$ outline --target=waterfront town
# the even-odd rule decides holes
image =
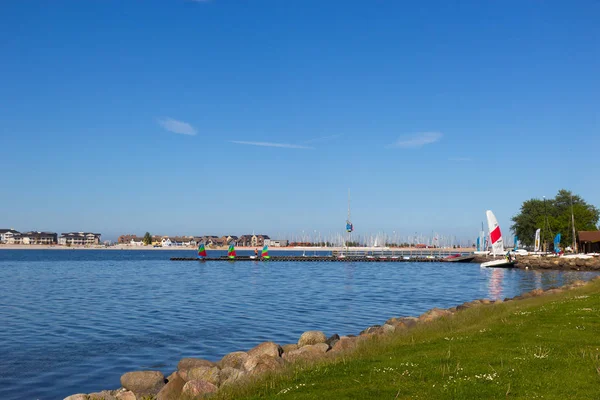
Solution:
[[[308,243],[297,243],[282,239],[272,239],[266,234],[249,234],[238,236],[233,235],[219,236],[210,235],[198,236],[168,236],[152,235],[147,238],[133,234],[128,234],[119,236],[115,245],[109,241],[101,241],[101,233],[85,232],[69,232],[58,234],[54,232],[44,232],[36,231],[20,232],[14,229],[9,229],[0,229],[0,244],[11,245],[36,245],[78,247],[89,247],[117,245],[122,246],[140,247],[144,246],[151,247],[195,247],[202,243],[211,248],[223,247],[233,243],[240,247],[261,247],[265,245],[273,247],[283,247],[303,245]]]

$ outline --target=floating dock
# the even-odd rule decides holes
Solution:
[[[441,258],[430,256],[394,256],[390,257],[384,256],[347,256],[343,257],[335,256],[318,256],[272,256],[266,259],[260,257],[244,256],[237,256],[233,259],[226,257],[228,256],[199,258],[193,257],[173,257],[169,259],[172,261],[194,261],[198,262],[215,261],[227,261],[232,262],[243,261],[266,262],[471,262],[474,257],[461,257],[461,259],[453,259]]]

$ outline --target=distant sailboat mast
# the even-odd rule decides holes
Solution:
[[[573,245],[572,250],[573,248],[574,253],[578,253],[576,237],[575,223],[574,218],[574,214],[573,203],[572,194],[571,197],[571,203],[572,229],[573,241]]]
[[[350,198],[350,189],[348,189],[348,211],[346,225],[346,230],[348,234],[348,239],[346,243],[346,247],[347,251],[348,252],[352,236],[353,226],[351,219]]]

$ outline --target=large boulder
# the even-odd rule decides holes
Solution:
[[[294,351],[292,350],[296,350],[300,347],[296,344],[286,344],[282,346],[283,352],[284,355],[287,352]]]
[[[180,375],[177,371],[168,377],[168,381],[166,385],[161,389],[156,398],[158,400],[175,400],[179,399],[181,395],[186,382]]]
[[[244,364],[244,369],[248,372],[254,374],[261,374],[261,373],[274,371],[280,369],[283,365],[283,361],[280,356],[274,357],[267,354],[263,354],[259,356],[249,356],[247,360]]]
[[[220,369],[217,367],[212,367],[202,366],[179,372],[180,377],[187,382],[194,380],[202,380],[213,384],[217,386],[220,384]]]
[[[298,346],[301,347],[308,345],[312,345],[320,343],[325,343],[327,340],[327,338],[323,332],[319,331],[307,331],[302,334],[298,342]]]
[[[358,334],[362,336],[364,335],[368,335],[377,334],[381,332],[381,325],[374,325],[365,329]]]
[[[395,332],[395,326],[388,324],[384,324],[381,328],[381,333],[386,334],[391,334]]]
[[[87,394],[83,394],[79,393],[81,394],[76,394],[68,396],[69,397],[64,398],[64,400],[86,400],[88,399]]]
[[[241,370],[229,367],[227,367],[222,369],[221,374],[222,384],[221,382],[221,387],[230,385],[236,382],[245,376],[246,372]]]
[[[162,388],[165,384],[165,379],[163,374],[159,371],[135,371],[133,372],[129,372],[121,376],[120,380],[121,384],[124,388],[133,392],[139,397],[141,395],[156,395]]]
[[[247,352],[249,357],[258,357],[263,355],[267,355],[273,357],[279,357],[283,353],[283,349],[277,344],[273,342],[265,342],[258,345]]]
[[[177,368],[179,371],[193,369],[191,368],[202,367],[214,367],[215,363],[212,362],[207,360],[196,358],[184,358],[179,361]]]
[[[116,396],[112,393],[112,392],[104,390],[106,391],[92,393],[88,394],[88,399],[91,400],[117,400]]]
[[[339,341],[336,342],[331,350],[332,352],[336,352],[349,351],[354,350],[357,346],[357,338],[355,337],[341,337]]]
[[[202,398],[209,394],[216,392],[218,388],[212,383],[200,380],[191,380],[184,385],[182,392],[183,396],[193,397],[197,397]]]
[[[228,354],[223,357],[219,363],[219,366],[223,369],[228,367],[238,369],[242,369],[244,363],[248,357],[248,353],[239,351],[237,352],[233,352]]]
[[[282,358],[288,362],[294,362],[298,360],[304,360],[311,361],[322,358],[329,348],[329,345],[325,343],[320,343],[313,345],[307,345],[295,350],[283,354]]]
[[[429,322],[439,318],[448,316],[452,314],[450,311],[444,309],[434,308],[430,310],[429,310],[420,316],[419,319],[420,320],[424,322]]]
[[[335,334],[333,335],[327,339],[325,343],[329,345],[329,348],[332,348],[335,343],[340,340],[340,336],[337,334]]]
[[[129,391],[125,391],[121,392],[116,395],[117,400],[137,400],[135,395],[133,392]]]

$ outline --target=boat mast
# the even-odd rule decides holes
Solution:
[[[571,220],[572,225],[573,245],[573,251],[576,253],[578,253],[577,247],[576,234],[574,217],[573,200],[571,195],[570,199],[571,203],[571,207],[572,221]]]
[[[350,189],[348,189],[348,205],[347,224],[351,224],[351,218],[350,199]],[[349,249],[349,248],[351,240],[352,231],[347,229],[348,231],[348,239],[346,244],[347,250],[348,253]]]

